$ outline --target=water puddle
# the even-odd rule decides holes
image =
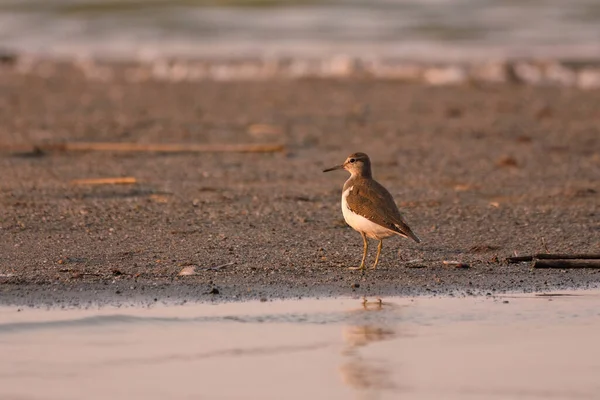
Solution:
[[[340,399],[441,399],[597,399],[600,394],[600,347],[597,342],[600,329],[600,291],[583,291],[552,296],[525,295],[479,298],[385,298],[381,304],[374,298],[364,305],[360,299],[338,299],[236,303],[213,305],[160,306],[149,308],[104,308],[96,310],[41,310],[0,308],[0,399],[219,399],[224,398],[296,399],[313,398]]]

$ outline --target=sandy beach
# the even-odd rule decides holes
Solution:
[[[68,64],[54,63],[52,75],[22,74],[7,62],[0,70],[0,171],[0,305],[77,305],[142,302],[219,301],[347,295],[368,296],[456,294],[461,295],[598,287],[600,269],[532,269],[530,263],[506,264],[505,257],[542,252],[593,253],[600,249],[600,91],[548,86],[466,84],[440,87],[377,79],[313,79],[222,82],[210,81],[192,82],[93,80]],[[390,190],[414,231],[423,239],[420,245],[400,238],[385,240],[379,267],[364,274],[347,268],[359,264],[363,245],[359,234],[344,224],[339,203],[345,172],[323,174],[321,169],[338,164],[355,150],[370,154],[376,179]],[[34,144],[58,142],[117,142],[179,144],[282,144],[286,151],[273,153],[27,152],[12,150]],[[88,185],[75,180],[133,176],[133,184]],[[470,268],[453,268],[442,261],[460,261]],[[194,275],[179,276],[183,268],[194,269]],[[373,245],[367,262],[374,260]]]

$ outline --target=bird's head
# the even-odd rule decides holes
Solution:
[[[367,154],[358,152],[359,153],[354,153],[349,156],[348,157],[343,164],[339,165],[323,170],[323,172],[327,172],[335,170],[344,169],[351,173],[352,176],[371,177],[371,167],[370,160]]]

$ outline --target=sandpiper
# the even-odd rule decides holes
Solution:
[[[350,178],[344,183],[341,202],[342,212],[347,224],[360,233],[363,239],[364,248],[362,260],[359,267],[350,268],[364,270],[368,246],[367,237],[379,241],[376,258],[372,268],[376,268],[382,248],[383,239],[396,235],[410,238],[419,243],[420,239],[414,234],[403,218],[391,194],[380,184],[372,178],[370,159],[367,154],[358,152],[350,155],[343,164],[323,170],[327,172],[340,169],[344,169],[351,174]]]

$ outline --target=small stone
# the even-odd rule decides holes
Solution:
[[[458,261],[445,260],[441,262],[444,264],[442,265],[450,266],[459,269],[466,269],[470,268],[470,265],[467,263],[462,262]],[[472,284],[470,281],[469,284]]]
[[[219,290],[215,287],[213,287],[209,292],[209,294],[216,295],[220,294]]]
[[[353,283],[352,286],[352,288],[356,288],[355,289],[360,287],[360,284],[358,283]]]
[[[504,300],[503,303],[503,304],[507,304],[510,302],[508,300]]]
[[[180,271],[178,275],[181,276],[185,276],[196,275],[196,267],[194,266],[188,266],[186,267],[185,267]]]

